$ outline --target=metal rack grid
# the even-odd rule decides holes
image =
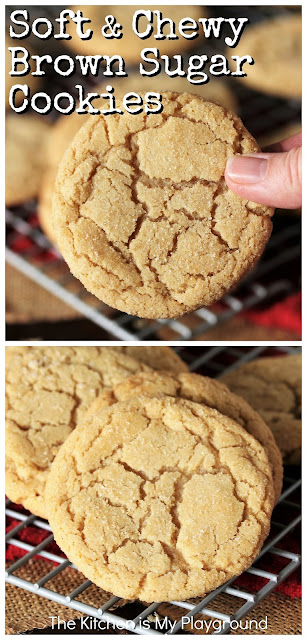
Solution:
[[[233,291],[216,304],[174,320],[147,321],[112,309],[87,292],[83,285],[70,274],[68,267],[37,226],[32,226],[36,213],[36,202],[28,202],[23,206],[6,210],[7,230],[7,243],[6,258],[9,263],[38,284],[65,302],[104,330],[108,337],[123,340],[165,339],[170,340],[191,340],[206,339],[206,332],[235,316],[245,311],[273,303],[299,290],[300,258],[300,219],[294,215],[275,216],[273,233],[266,250],[258,265],[246,279]],[[231,88],[238,100],[239,113],[248,130],[258,139],[290,122],[300,121],[300,103],[294,100],[284,100],[256,92],[229,77]],[[220,15],[235,15],[244,11],[252,21],[264,19],[277,12],[287,13],[287,9],[282,7],[252,7],[209,7]],[[54,74],[48,81],[48,90],[56,93],[64,88],[59,84],[61,79]],[[90,81],[76,75],[73,80],[65,77],[65,90],[78,82],[85,84]],[[206,42],[206,53],[215,52],[215,39]],[[45,8],[50,17],[58,10],[55,6]],[[31,7],[31,15],[40,8]]]
[[[27,512],[16,511],[9,500],[6,506],[7,516],[17,519],[20,523],[7,534],[6,543],[27,551],[26,555],[7,567],[6,582],[82,613],[102,620],[111,625],[136,634],[157,635],[165,635],[162,631],[155,628],[153,622],[150,628],[145,628],[142,623],[148,616],[159,612],[161,603],[156,602],[148,606],[140,604],[141,610],[132,621],[123,614],[124,609],[111,610],[122,598],[114,596],[100,606],[95,607],[82,602],[82,595],[91,585],[66,558],[56,553],[51,553],[48,549],[53,537],[48,523]],[[301,523],[301,513],[300,500],[297,494],[302,480],[285,476],[283,492],[272,516],[270,536],[252,566],[243,573],[250,577],[263,578],[265,582],[264,586],[245,589],[236,583],[239,578],[234,578],[207,595],[198,603],[187,601],[174,601],[168,604],[181,609],[185,618],[202,614],[213,621],[220,621],[221,628],[212,633],[216,635],[231,633],[231,625],[241,620],[278,585],[300,566],[301,556],[286,549],[285,537]],[[281,353],[294,353],[299,351],[299,347],[218,347],[207,349],[179,347],[180,353],[190,365],[191,370],[218,376],[224,372],[256,357]],[[30,559],[38,555],[57,565],[34,583],[17,575],[19,569],[27,564]],[[68,566],[80,575],[80,584],[70,593],[59,593],[45,585]],[[50,535],[35,547],[19,539],[17,534],[30,525],[38,530],[50,531]],[[231,612],[220,607],[216,600],[222,593],[232,597]],[[271,570],[272,556],[282,559],[283,567],[277,574]],[[169,635],[182,631],[182,616],[173,628],[165,633]],[[288,514],[285,523],[281,514]],[[259,566],[260,559],[265,562],[265,566]]]

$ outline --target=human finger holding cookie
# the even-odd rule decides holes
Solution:
[[[228,160],[225,173],[225,179],[229,188],[239,196],[253,200],[265,205],[284,208],[295,209],[301,206],[302,194],[302,134],[298,133],[272,146],[265,152],[232,157]]]

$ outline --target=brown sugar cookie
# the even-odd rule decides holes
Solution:
[[[117,353],[110,349],[102,347],[6,347],[6,452],[7,456],[6,473],[6,487],[8,497],[15,502],[20,503],[37,515],[48,518],[48,506],[44,497],[45,484],[51,464],[59,448],[97,394],[134,373],[150,369],[146,365],[122,353]]]
[[[301,460],[301,408],[302,366],[301,355],[288,355],[280,357],[261,358],[243,365],[237,369],[226,374],[221,379],[229,386],[231,390],[244,398],[253,407],[258,411],[272,432],[286,464],[299,464]]]
[[[229,190],[223,177],[227,158],[236,154],[258,151],[258,146],[236,115],[216,104],[188,94],[164,93],[163,99],[164,108],[162,114],[97,116],[88,120],[76,135],[61,162],[57,179],[53,203],[53,226],[56,233],[58,246],[74,275],[79,278],[89,291],[109,305],[131,314],[149,318],[176,317],[217,300],[250,270],[261,254],[270,235],[273,209],[241,199]]]
[[[79,9],[83,11],[83,16],[91,20],[91,23],[86,23],[85,28],[89,28],[94,32],[89,40],[81,40],[76,34],[75,25],[68,25],[67,31],[72,36],[71,40],[66,40],[65,44],[80,54],[87,55],[119,55],[123,57],[126,63],[137,64],[141,61],[140,52],[145,48],[154,47],[159,49],[160,54],[171,55],[175,53],[179,54],[195,46],[195,40],[187,39],[181,36],[178,30],[178,24],[181,19],[188,17],[197,21],[200,17],[206,17],[206,11],[201,6],[153,5],[147,5],[142,7],[126,5],[79,5],[70,7],[75,12]],[[154,11],[158,10],[162,12],[163,18],[169,18],[175,22],[177,39],[155,39],[157,21],[156,14],[153,15],[153,25],[154,31],[152,36],[142,39],[133,32],[132,25],[133,14],[138,9]],[[113,15],[122,27],[122,38],[105,39],[101,33],[101,28],[106,26],[106,15]],[[139,32],[145,31],[149,23],[146,17],[141,17],[139,21]],[[163,34],[166,36],[171,33],[169,27],[165,27]]]
[[[7,206],[12,206],[24,203],[28,200],[37,196],[46,161],[45,146],[49,128],[46,119],[38,116],[18,115],[15,114],[6,116],[5,131],[6,135],[5,152],[5,201]]]
[[[122,597],[150,602],[181,599],[203,595],[249,567],[260,550],[269,531],[274,495],[269,463],[263,448],[254,438],[232,420],[212,409],[182,399],[166,397],[154,398],[142,396],[103,410],[80,424],[67,439],[52,465],[46,488],[46,500],[49,506],[49,521],[57,542],[68,557],[85,576],[102,588]]]
[[[214,379],[196,374],[188,373],[181,373],[177,376],[156,371],[140,373],[128,378],[114,387],[98,395],[87,411],[86,418],[117,402],[127,400],[141,395],[158,396],[165,395],[190,400],[212,408],[227,416],[242,426],[261,443],[267,455],[271,466],[275,495],[275,503],[279,499],[282,487],[283,471],[281,456],[271,431],[258,413],[240,397],[231,392],[226,385]]]
[[[284,15],[260,22],[247,28],[236,48],[231,50],[230,55],[242,56],[248,54],[254,59],[254,66],[246,64],[244,68],[247,75],[241,79],[246,85],[265,93],[277,95],[284,98],[300,98],[302,93],[302,50],[301,46],[302,32],[302,21],[300,15]],[[230,62],[230,67],[234,66]]]

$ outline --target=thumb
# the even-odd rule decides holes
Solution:
[[[301,206],[301,169],[302,159],[301,154],[302,150],[300,146],[287,152],[277,153],[257,153],[249,155],[237,156],[228,159],[225,172],[225,179],[229,188],[240,196],[257,203],[275,207],[295,209]]]

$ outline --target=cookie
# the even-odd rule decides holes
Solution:
[[[147,372],[137,374],[116,385],[112,390],[105,391],[96,398],[86,413],[86,418],[117,402],[127,400],[141,395],[158,396],[165,395],[193,401],[212,408],[227,416],[243,427],[260,442],[266,453],[271,466],[275,495],[275,503],[279,499],[282,487],[283,472],[281,456],[271,431],[257,412],[240,397],[231,392],[228,387],[217,380],[191,373],[182,373],[177,376],[160,372]]]
[[[7,347],[6,352],[6,452],[7,456],[6,475],[7,496],[13,501],[19,503],[37,515],[43,517],[48,517],[48,506],[44,497],[45,484],[52,461],[60,447],[97,394],[134,373],[150,369],[146,365],[122,353],[116,353],[112,349],[101,347]]]
[[[302,369],[301,355],[288,355],[281,357],[261,358],[243,365],[237,369],[226,374],[222,378],[232,391],[243,397],[262,417],[272,432],[286,464],[299,464],[301,459],[301,403]]]
[[[12,66],[12,58],[11,53],[8,49],[8,47],[13,47],[20,46],[20,42],[20,41],[10,38],[10,36],[6,34],[5,39],[5,104],[6,108],[9,108],[9,96],[12,86],[16,84],[25,84],[29,86],[31,95],[37,91],[40,81],[39,77],[32,76],[31,74],[24,76],[11,76],[10,73]],[[16,106],[20,106],[24,100],[24,96],[23,92],[19,91],[15,94],[14,102]],[[31,56],[32,55],[27,43],[26,47]],[[22,55],[17,57],[23,57],[23,53]],[[21,46],[25,46],[22,43]]]
[[[74,24],[68,25],[67,32],[72,36],[71,40],[66,40],[65,44],[80,54],[87,55],[119,55],[123,57],[126,63],[137,64],[142,61],[140,55],[144,48],[154,47],[159,49],[160,55],[164,54],[169,55],[176,53],[180,54],[195,46],[195,41],[184,38],[178,33],[178,24],[181,19],[188,17],[197,21],[201,17],[206,17],[206,13],[202,7],[190,5],[190,7],[170,5],[161,6],[157,5],[143,7],[123,5],[80,5],[70,7],[74,12],[78,9],[83,10],[83,16],[92,21],[84,26],[94,31],[90,40],[82,40],[76,36],[76,28]],[[175,22],[177,39],[157,39],[153,36],[156,32],[157,19],[154,14],[153,21],[154,30],[153,35],[142,40],[132,31],[132,16],[137,9],[152,10],[158,10],[162,12],[163,18],[169,18]],[[102,36],[100,29],[106,25],[106,15],[113,15],[122,27],[123,36],[119,38],[107,39]],[[141,32],[147,29],[148,23],[147,18],[140,18],[139,28]],[[166,37],[170,32],[169,27],[165,27],[164,32]]]
[[[94,116],[84,124],[63,157],[57,178],[53,203],[53,224],[59,248],[73,273],[88,290],[110,306],[134,315],[149,318],[175,317],[216,301],[231,288],[250,270],[261,254],[270,235],[272,209],[242,199],[228,189],[224,179],[226,159],[234,154],[258,151],[258,146],[236,115],[220,106],[194,95],[166,93],[162,95],[164,108],[162,114]]]
[[[271,513],[274,499],[271,474],[267,457],[261,445],[238,424],[213,409],[177,398],[153,398],[141,396],[103,410],[77,426],[61,448],[52,466],[46,489],[46,500],[49,506],[49,521],[57,542],[68,557],[85,576],[102,588],[124,598],[148,601],[180,600],[205,594],[244,570],[254,561],[269,531]]]
[[[230,55],[242,56],[248,54],[254,59],[254,65],[245,64],[244,69],[247,75],[240,79],[245,85],[262,92],[290,99],[296,98],[300,100],[302,93],[302,50],[301,46],[302,28],[301,15],[284,15],[260,22],[247,28],[235,49],[229,50],[230,68],[234,69],[236,63],[232,65]]]
[[[6,127],[5,162],[6,169],[5,180],[5,201],[7,206],[13,206],[21,204],[37,196],[44,169],[46,156],[45,151],[45,145],[49,129],[46,119],[35,116],[19,115],[14,114],[6,116]]]

